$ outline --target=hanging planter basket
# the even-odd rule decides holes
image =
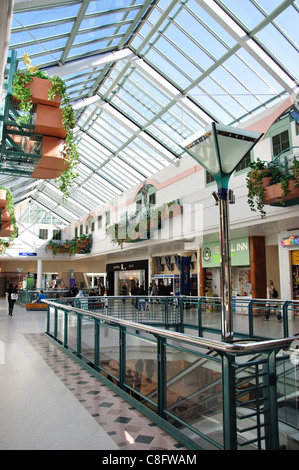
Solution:
[[[26,85],[27,88],[29,88],[32,95],[31,100],[33,104],[41,104],[53,107],[59,107],[61,104],[61,98],[57,93],[53,99],[49,99],[49,92],[53,87],[51,80],[43,78],[36,77],[32,77],[33,80]]]
[[[288,190],[287,194],[283,195],[283,190],[280,183],[275,184],[269,186],[265,188],[265,194],[264,205],[268,205],[280,203],[284,203],[284,202],[299,198],[299,185],[296,186],[296,179],[292,180],[289,180],[288,186]]]
[[[9,222],[10,220],[10,215],[8,211],[6,210],[8,209],[2,208],[1,211],[1,222]]]
[[[58,178],[68,167],[70,163],[66,160],[65,155],[65,141],[62,139],[51,137],[46,136],[43,138],[42,151],[42,155],[35,169],[32,174],[33,178],[47,179],[51,179]]]
[[[3,189],[0,189],[0,208],[4,208],[6,207],[8,203],[7,196],[7,191]]]
[[[0,238],[7,238],[11,237],[14,232],[14,228],[10,223],[10,221],[6,221],[8,222],[3,222],[2,225],[0,232]]]
[[[44,136],[49,136],[56,137],[64,139],[67,133],[62,124],[62,112],[61,108],[57,108],[49,106],[38,104],[37,103],[36,108],[35,120],[33,132],[35,134],[40,134]]]

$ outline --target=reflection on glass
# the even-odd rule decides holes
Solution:
[[[152,402],[157,403],[157,349],[156,341],[151,341],[137,334],[131,334],[127,333],[126,338],[126,377],[125,381],[130,389],[128,389],[129,393],[137,399],[141,399],[141,395]]]
[[[118,329],[103,323],[101,323],[100,326],[99,354],[98,363],[100,367],[105,373],[104,375],[109,379],[113,381],[114,376],[117,380],[119,377],[119,331]]]
[[[49,319],[47,328],[47,332],[52,335],[54,336],[55,317],[55,308],[50,306],[49,311]]]
[[[68,346],[75,351],[77,351],[77,315],[73,314],[69,314],[68,317]]]
[[[207,356],[196,356],[190,353],[174,349],[168,345],[166,365],[167,383],[166,387],[167,393],[167,411],[171,414],[170,421],[178,425],[176,418],[187,423],[197,431],[207,435],[218,443],[222,443],[223,438],[222,433],[222,381],[220,364]],[[193,439],[198,440],[200,439],[195,433]]]
[[[57,309],[57,339],[62,342],[64,341],[64,311],[59,309]]]
[[[94,322],[86,319],[82,318],[81,323],[81,354],[92,362],[94,361]]]

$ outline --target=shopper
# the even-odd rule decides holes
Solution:
[[[44,299],[46,299],[46,294],[42,291],[44,290],[41,290],[37,297],[37,303],[39,303],[43,302]]]
[[[76,284],[74,284],[73,287],[70,288],[70,291],[71,297],[76,297],[79,292],[79,290]]]
[[[282,321],[280,310],[279,310],[277,305],[272,303],[268,303],[267,306],[265,313],[265,320],[268,321],[269,319],[270,313],[272,309],[276,312],[276,316],[278,321]],[[267,289],[267,299],[271,299],[269,300],[275,299],[278,297],[278,293],[276,289],[272,280],[270,280]]]
[[[18,289],[15,287],[14,289],[12,284],[9,284],[9,286],[6,293],[7,297],[9,310],[8,315],[11,316],[13,315],[13,311],[15,303],[18,297]]]

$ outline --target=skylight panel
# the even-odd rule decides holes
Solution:
[[[255,6],[251,0],[244,0],[240,1],[236,0],[223,0],[219,2],[229,8],[234,15],[243,23],[247,29],[251,30],[255,28],[257,24],[263,20],[264,16],[260,10]],[[271,6],[271,10],[275,9],[274,1],[270,0]],[[280,0],[279,1],[276,3],[280,3]],[[256,3],[261,3],[260,1]]]
[[[298,57],[299,45],[297,41],[297,48],[293,47],[284,35],[279,32],[273,25],[269,25],[256,35],[256,36],[260,41],[280,62],[287,70],[292,71],[290,74],[294,74],[295,76],[299,76],[299,62]],[[297,20],[297,24],[296,28],[298,28],[298,17]]]

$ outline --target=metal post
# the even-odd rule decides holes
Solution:
[[[231,272],[230,240],[229,231],[229,219],[228,196],[228,190],[224,188],[218,189],[219,207],[219,213],[220,221],[219,225],[220,231],[220,248],[221,276],[220,280],[221,288],[221,302],[222,324],[222,340],[226,342],[233,342],[233,327],[232,304],[232,295]]]
[[[236,402],[235,379],[236,381],[235,372],[235,365],[234,367],[235,357],[230,354],[224,354],[222,360],[222,372],[223,394],[223,440],[224,450],[237,450],[237,435],[236,412]]]

